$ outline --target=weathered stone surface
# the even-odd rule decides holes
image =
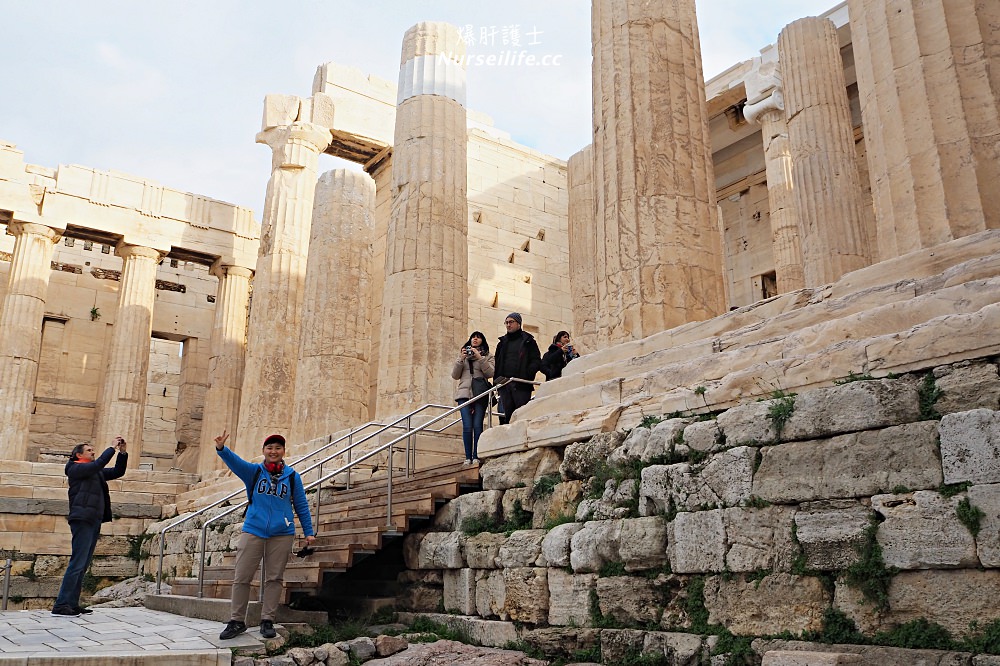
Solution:
[[[872,606],[862,596],[839,579],[836,584],[835,606],[853,620],[861,631],[867,634],[890,629],[910,621],[922,618],[941,625],[957,638],[968,633],[969,623],[976,620],[982,627],[1000,618],[1000,608],[996,603],[996,591],[1000,582],[1000,571],[992,570],[964,569],[960,570],[939,570],[905,571],[893,577],[888,596],[889,610],[881,614],[873,612]]]
[[[481,570],[476,572],[476,614],[484,618],[497,618],[506,619],[504,611],[506,592],[502,570]]]
[[[562,626],[570,625],[583,626],[589,624],[590,592],[596,589],[597,574],[571,574],[560,568],[549,568],[547,576],[548,583],[549,605],[548,624]]]
[[[504,616],[511,621],[533,624],[541,624],[547,621],[549,604],[547,573],[547,568],[525,567],[502,569],[502,574],[505,591]]]
[[[597,434],[589,440],[572,444],[566,447],[560,469],[563,478],[567,480],[578,479],[583,480],[593,475],[599,462],[607,461],[610,455],[624,440],[624,433],[618,431]]]
[[[543,567],[547,566],[542,551],[542,542],[547,533],[543,530],[520,530],[512,533],[500,547],[496,560],[498,567],[505,568],[530,567],[534,566]]]
[[[768,651],[763,655],[762,666],[837,666],[863,663],[862,658],[858,655],[846,653],[831,653],[796,651]]]
[[[481,569],[492,569],[497,567],[496,559],[502,546],[506,540],[505,534],[485,532],[476,535],[467,537],[465,543],[465,554],[466,562],[470,568]]]
[[[703,452],[714,452],[723,449],[727,444],[721,427],[713,420],[692,423],[683,430],[683,441],[690,449]]]
[[[694,465],[683,463],[671,465],[654,465],[644,468],[641,473],[639,509],[640,515],[646,516],[669,511],[671,507],[689,510],[694,510],[708,506],[736,506],[749,499],[751,495],[754,463],[758,449],[742,446],[713,454],[705,463]]]
[[[510,521],[518,512],[518,508],[523,512],[527,512],[533,514],[534,510],[532,494],[532,489],[529,487],[519,487],[504,491],[501,503],[501,518],[503,522]]]
[[[596,587],[599,609],[603,617],[630,626],[641,624],[654,623],[658,621],[664,604],[661,593],[655,581],[645,578],[622,576],[596,578]]]
[[[640,460],[647,462],[667,454],[674,449],[676,442],[681,439],[684,428],[692,421],[689,419],[668,419],[657,424],[651,428],[640,426],[633,429],[629,435],[609,456],[609,463],[618,464],[628,460]]]
[[[139,572],[139,562],[131,558],[119,556],[114,557],[96,558],[92,561],[90,569],[93,575],[100,577],[111,577],[115,578],[130,577],[136,576]]]
[[[395,636],[380,635],[375,638],[376,653],[378,657],[384,657],[394,655],[408,648],[408,642],[403,637]]]
[[[860,381],[804,392],[794,397],[794,411],[782,429],[781,437],[783,441],[825,438],[839,434],[890,427],[920,420],[919,396],[917,386],[913,381],[893,379],[882,380]]]
[[[583,528],[576,532],[571,538],[570,565],[575,573],[597,573],[604,563],[618,561],[619,554],[622,520],[607,520],[605,521],[591,521],[584,524]]]
[[[461,529],[464,521],[471,518],[484,516],[490,518],[496,519],[500,517],[503,494],[501,490],[489,490],[480,492],[464,494],[450,501],[436,513],[433,523],[433,529],[441,531],[452,531]]]
[[[527,424],[527,436],[531,447],[556,447],[580,442],[601,434],[610,434],[618,427],[619,417],[625,406],[618,404],[611,404],[589,409],[573,411],[561,411],[533,416]]]
[[[951,365],[934,368],[935,386],[941,393],[932,407],[941,415],[980,408],[994,410],[1000,409],[1000,377],[995,363],[975,362],[962,362]]]
[[[723,510],[723,522],[728,549],[725,560],[727,569],[734,572],[747,572],[763,570],[788,571],[798,552],[792,539],[792,528],[795,511],[788,507],[772,506],[759,509],[743,508],[731,508]]]
[[[735,635],[759,635],[787,631],[797,634],[803,631],[820,629],[824,610],[830,603],[829,595],[818,578],[807,576],[795,576],[784,573],[775,573],[758,580],[745,581],[740,575],[727,581],[717,575],[705,581],[705,604],[709,612],[709,622],[723,624]]]
[[[886,518],[878,527],[877,539],[882,548],[883,558],[887,566],[903,569],[934,569],[975,567],[979,565],[975,541],[967,528],[957,518],[957,508],[964,495],[945,499],[935,491],[918,491],[907,495],[879,495],[872,497],[872,509]]]
[[[365,662],[371,666],[545,666],[547,662],[529,657],[516,651],[469,645],[452,641],[442,640],[431,643],[414,644],[401,653],[389,657],[376,659]]]
[[[668,531],[667,522],[659,516],[642,518],[626,519],[621,522],[619,541],[619,558],[628,572],[648,570],[660,567],[667,563],[667,538]]]
[[[407,568],[412,570],[417,569],[419,561],[420,545],[425,535],[424,533],[415,532],[411,532],[404,537],[403,546],[403,554],[404,562]]]
[[[725,566],[726,544],[723,510],[718,510],[678,513],[668,530],[668,554],[672,572],[679,573],[699,573],[724,571]]]
[[[527,427],[528,420],[522,419],[506,425],[496,425],[484,430],[479,441],[478,450],[481,460],[488,460],[499,456],[528,450]]]
[[[476,586],[476,577],[475,570],[468,568],[453,570],[447,570],[443,572],[444,593],[444,610],[451,612],[456,611],[462,614],[469,615],[475,614]]]
[[[34,574],[41,577],[52,576],[60,576],[64,573],[69,561],[68,557],[48,555],[40,555],[35,558],[33,568]],[[12,575],[20,575],[21,572],[17,572],[12,568]]]
[[[1000,412],[984,409],[970,410],[946,415],[940,421],[940,444],[945,483],[958,483],[968,481],[977,484],[1000,483]]]
[[[517,641],[520,635],[520,631],[513,623],[493,620],[436,613],[426,613],[425,616],[432,621],[442,624],[450,628],[463,631],[474,641],[483,645],[496,646],[501,646]],[[401,613],[398,618],[400,622],[411,623],[416,619],[413,614]]]
[[[524,642],[550,659],[563,658],[567,653],[571,654],[596,647],[599,649],[602,630],[594,628],[578,627],[563,628],[559,627],[549,627],[524,630],[521,637]],[[576,666],[592,666],[588,664],[579,664]]]
[[[597,499],[583,499],[577,507],[575,518],[579,522],[584,522],[590,520],[605,520],[626,517],[631,511],[631,506],[634,502],[637,491],[635,480],[627,479],[620,482],[610,478],[606,483],[604,491],[601,497]]]
[[[421,612],[437,612],[443,605],[443,576],[441,571],[425,571],[407,570],[400,573],[398,577],[401,589],[396,596],[396,602],[400,609]]]
[[[753,650],[758,654],[765,654],[771,651],[787,651],[811,653],[857,654],[861,659],[860,664],[867,666],[963,666],[969,663],[969,653],[932,650],[921,650],[858,645],[813,643],[800,641],[770,640],[758,639],[752,642]]]
[[[742,404],[725,411],[718,416],[716,422],[724,434],[727,445],[733,446],[742,444],[753,445],[774,442],[778,439],[773,420],[768,417],[769,410],[775,401],[770,400]]]
[[[671,664],[679,666],[697,666],[700,662],[702,650],[702,636],[684,633],[651,631],[646,633],[643,644],[643,652],[658,654],[662,653],[669,659]]]
[[[549,530],[542,541],[541,552],[550,567],[566,567],[570,565],[570,546],[573,536],[583,528],[585,524],[573,522],[561,524]]]
[[[137,576],[98,590],[90,599],[90,605],[95,606],[99,605],[103,607],[131,607],[142,606],[146,595],[156,593],[156,582],[148,581],[142,576]],[[170,594],[170,584],[161,583],[161,593]]]
[[[864,541],[864,531],[870,523],[871,511],[855,500],[832,500],[825,502],[812,502],[801,505],[794,517],[796,528],[796,537],[806,557],[805,568],[815,570],[840,570],[858,561],[858,549]]]
[[[982,566],[992,568],[1000,567],[1000,485],[996,484],[974,486],[970,487],[967,494],[970,504],[980,509],[984,514],[980,521],[980,531],[976,538],[977,555]]]
[[[353,659],[363,662],[366,662],[376,655],[376,648],[374,642],[370,637],[362,636],[335,644],[339,648],[347,647],[344,651],[349,653]]]
[[[533,506],[532,527],[538,529],[553,521],[557,521],[567,516],[575,516],[579,504],[583,495],[583,482],[578,480],[560,482],[553,488],[553,492],[549,495],[536,499]]]
[[[551,448],[534,448],[527,451],[513,453],[500,457],[487,460],[480,465],[480,472],[484,490],[504,490],[513,488],[522,482],[531,485],[532,480],[546,475],[558,473],[561,461],[556,450]]]
[[[771,502],[782,503],[867,496],[889,491],[898,486],[917,488],[937,487],[942,480],[937,442],[937,422],[921,422],[876,430],[837,436],[830,439],[788,443],[761,449],[762,461],[753,478],[753,494]]]
[[[431,532],[426,534],[420,544],[416,569],[460,569],[465,565],[463,557],[464,535],[459,532]]]

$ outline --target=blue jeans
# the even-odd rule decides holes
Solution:
[[[479,439],[482,433],[488,398],[483,398],[460,409],[463,426],[463,440],[465,451],[465,458],[469,460],[478,458],[477,448]],[[466,399],[460,399],[455,402],[461,404],[468,403]]]
[[[91,523],[80,521],[70,521],[72,538],[71,543],[71,556],[54,606],[64,606],[75,607],[79,605],[84,575],[93,557],[97,542],[100,535],[101,522]]]

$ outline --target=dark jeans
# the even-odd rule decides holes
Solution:
[[[455,400],[458,405],[466,404],[460,410],[463,427],[463,440],[465,451],[465,458],[469,460],[478,458],[478,442],[482,433],[488,398],[483,398],[468,405],[466,399]]]
[[[101,523],[91,523],[80,521],[71,521],[70,525],[72,537],[71,543],[72,553],[54,606],[64,606],[75,607],[79,605],[84,575],[93,557],[97,542],[100,535]]]
[[[511,416],[516,409],[528,403],[532,397],[533,386],[528,384],[523,384],[516,382],[511,382],[501,387],[498,392],[503,408],[503,414],[499,419],[499,424],[505,424],[509,423]]]

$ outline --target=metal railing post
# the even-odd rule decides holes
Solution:
[[[4,580],[2,602],[2,610],[5,611],[8,609],[8,604],[10,583],[12,564],[12,558],[7,558],[4,569]]]

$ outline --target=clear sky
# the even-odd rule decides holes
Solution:
[[[458,25],[467,38],[469,53],[486,55],[521,50],[557,63],[546,66],[468,67],[468,108],[491,115],[495,124],[519,142],[564,159],[591,142],[590,2],[583,0],[509,0],[497,3],[463,0],[133,0],[0,0],[0,24],[5,28],[0,70],[0,139],[16,144],[29,163],[50,167],[70,163],[134,174],[175,188],[250,207],[259,218],[270,168],[270,148],[253,143],[260,124],[265,93],[309,95],[316,66],[332,60],[396,82],[402,33],[418,21],[441,20]],[[705,74],[709,78],[774,42],[782,26],[799,17],[821,14],[837,4],[837,0],[697,0]],[[339,160],[323,157],[321,171],[344,166]]]

